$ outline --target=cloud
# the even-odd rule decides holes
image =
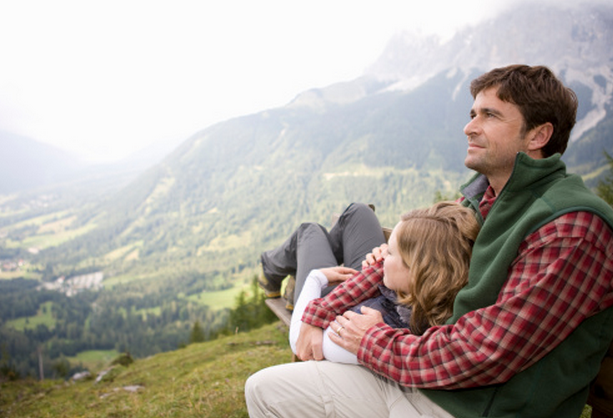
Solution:
[[[496,13],[498,6],[482,0],[413,2],[386,0],[371,2],[341,0],[301,2],[282,0],[204,2],[198,1],[110,1],[90,2],[64,1],[0,2],[0,52],[4,60],[0,72],[0,129],[8,130],[73,151],[90,160],[115,160],[155,142],[183,139],[197,131],[221,120],[286,104],[297,94],[307,89],[356,78],[376,59],[393,33],[408,28],[448,35],[461,25],[474,24]]]

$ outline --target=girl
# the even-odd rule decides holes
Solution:
[[[401,220],[393,229],[383,267],[384,273],[383,283],[379,283],[377,295],[349,308],[359,313],[362,306],[367,306],[380,311],[385,322],[392,327],[409,329],[416,334],[421,334],[429,327],[443,324],[452,314],[454,299],[460,289],[467,284],[469,264],[473,245],[479,231],[479,226],[472,211],[454,202],[440,202],[428,208],[414,210],[401,216]],[[296,342],[300,331],[302,314],[310,301],[321,296],[322,289],[342,279],[343,266],[312,271],[307,278],[292,315],[289,338],[292,350],[296,354]],[[323,348],[324,357],[331,361],[357,364],[356,356],[333,343],[328,334],[334,330],[331,325],[324,331]],[[364,274],[358,273],[347,280],[357,281],[364,280]]]

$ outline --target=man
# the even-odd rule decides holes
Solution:
[[[587,391],[613,336],[613,210],[584,187],[579,177],[567,174],[559,155],[565,151],[577,110],[576,96],[545,67],[512,66],[493,70],[471,82],[471,93],[475,99],[464,131],[469,142],[465,165],[479,173],[463,188],[463,204],[472,207],[483,224],[473,250],[468,284],[457,296],[452,317],[445,326],[432,327],[420,336],[384,325],[378,313],[365,309],[363,315],[347,312],[345,304],[359,301],[360,292],[349,279],[324,298],[311,302],[303,317],[303,329],[297,345],[301,360],[321,360],[321,329],[332,323],[340,336],[333,341],[356,354],[363,367],[315,361],[276,366],[256,373],[246,384],[247,403],[251,416],[444,417],[578,417],[587,398]],[[361,271],[373,284],[380,280],[380,263]]]

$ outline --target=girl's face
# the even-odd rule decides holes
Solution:
[[[413,278],[409,267],[406,266],[401,257],[398,251],[398,247],[396,235],[399,223],[393,230],[388,243],[388,253],[384,261],[384,285],[390,289],[407,293],[409,292],[409,283]]]

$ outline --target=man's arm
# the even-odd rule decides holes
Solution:
[[[613,305],[613,286],[610,279],[613,275],[613,257],[612,232],[599,217],[583,212],[576,212],[561,217],[529,236],[521,247],[496,304],[469,313],[460,318],[456,324],[430,328],[421,336],[411,335],[405,330],[391,328],[383,324],[372,326],[363,336],[358,352],[358,359],[374,371],[407,386],[426,388],[466,388],[501,383],[540,360],[570,334],[584,319]]]

